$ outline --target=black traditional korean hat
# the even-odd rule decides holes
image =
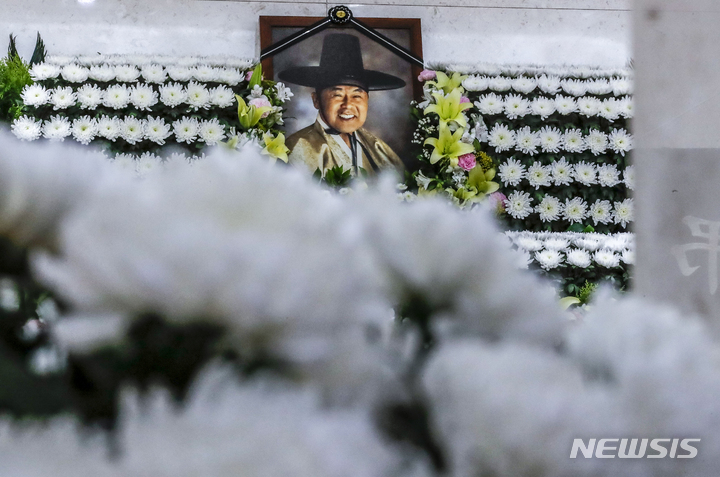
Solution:
[[[328,34],[324,39],[319,66],[293,67],[280,72],[278,76],[281,80],[291,83],[321,89],[331,86],[340,85],[351,85],[360,87],[368,91],[397,89],[405,86],[406,82],[395,76],[377,71],[364,69],[359,38],[353,35],[345,34]]]

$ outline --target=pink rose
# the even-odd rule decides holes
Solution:
[[[272,106],[268,99],[265,97],[261,97],[259,98],[255,98],[251,100],[250,100],[248,104],[257,108],[266,107],[270,107]],[[267,112],[263,113],[262,118],[263,118],[267,117],[270,113],[270,111],[265,111]]]
[[[467,171],[472,170],[476,165],[476,159],[474,153],[468,153],[458,157],[458,166]]]
[[[495,212],[496,215],[499,215],[505,212],[505,205],[507,198],[503,193],[498,191],[493,193],[488,196],[488,204],[491,210]]]
[[[470,103],[470,99],[464,96],[462,96],[460,100],[460,103]]]
[[[436,79],[436,72],[432,70],[424,70],[418,75],[418,80],[422,82],[430,80]]]
[[[248,71],[246,74],[245,80],[248,81],[250,81],[251,77],[252,77],[253,71]]]

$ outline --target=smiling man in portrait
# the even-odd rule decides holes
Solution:
[[[357,175],[363,170],[372,175],[383,169],[403,170],[403,162],[393,150],[383,141],[363,128],[368,116],[369,91],[401,88],[406,84],[403,80],[395,76],[377,71],[364,69],[359,39],[350,34],[329,34],[324,39],[319,66],[294,67],[281,72],[278,77],[287,82],[315,88],[312,94],[313,105],[319,111],[315,123],[289,136],[285,143],[290,150],[289,161],[295,164],[303,164],[312,172],[319,170],[324,174],[326,170],[339,165]]]

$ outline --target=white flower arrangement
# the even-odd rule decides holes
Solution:
[[[569,266],[581,268],[587,268],[594,265],[610,269],[634,264],[635,245],[634,234],[630,233],[603,234],[593,233],[558,232],[506,232],[505,234],[518,249],[530,253],[533,260],[542,268],[547,270]]]
[[[26,87],[21,94],[27,113],[13,122],[11,129],[20,140],[33,141],[42,137],[60,141],[70,136],[82,144],[88,144],[95,139],[114,143],[113,150],[151,151],[171,141],[184,145],[214,145],[227,138],[237,119],[235,95],[242,94],[243,82],[246,89],[256,61],[227,57],[175,57],[152,55],[86,55],[77,57],[57,55],[47,57],[45,62],[32,66],[30,73],[37,83]],[[284,83],[277,83],[264,89],[258,85],[250,91],[247,101],[257,98],[272,102],[273,108],[268,124],[283,124],[282,105],[294,95]],[[50,118],[49,108],[59,113]],[[253,129],[251,133],[260,134]]]

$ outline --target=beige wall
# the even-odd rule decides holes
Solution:
[[[422,19],[425,60],[432,62],[570,63],[606,66],[623,66],[630,54],[630,0],[363,0],[349,5],[357,17],[409,17]],[[96,0],[86,5],[74,0],[3,0],[0,18],[0,38],[5,39],[11,32],[17,34],[20,52],[28,56],[34,44],[35,31],[40,31],[52,53],[128,53],[145,52],[175,54],[230,54],[255,58],[259,53],[258,15],[324,16],[334,3],[301,0],[297,1],[253,2],[208,0]],[[1,41],[0,49],[4,50],[5,41]]]

